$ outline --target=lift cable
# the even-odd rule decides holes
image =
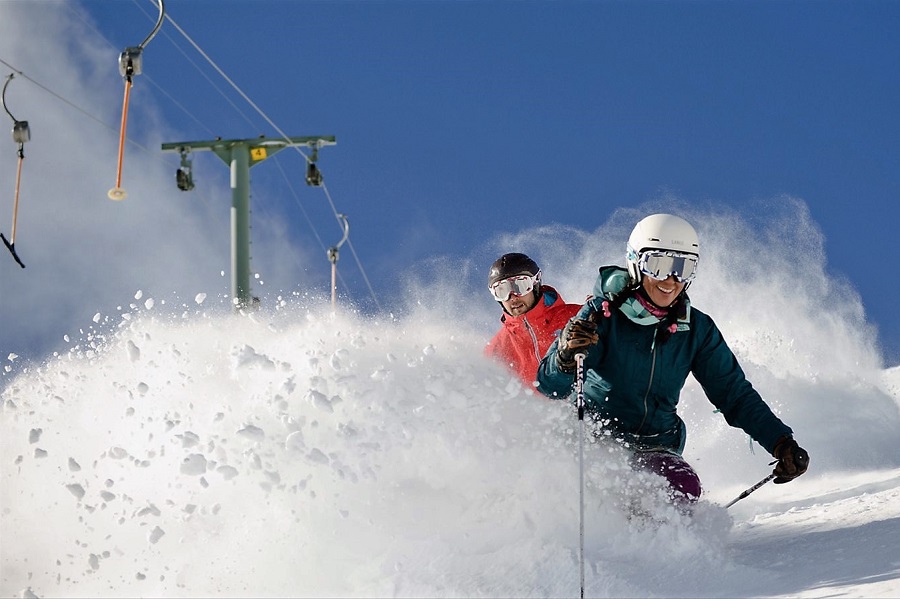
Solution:
[[[78,112],[112,132],[117,133],[118,129],[116,126],[112,125],[91,113],[28,75],[15,67],[8,62],[0,58],[0,63],[8,67],[13,71],[15,75],[21,77],[35,85],[39,88]],[[149,156],[163,164],[170,165],[173,163],[166,158],[161,158],[158,152],[130,138],[127,140],[131,145],[145,152]]]
[[[241,109],[209,76],[185,51],[167,31],[160,32],[184,58],[213,88],[249,125],[255,127],[256,125]],[[205,129],[214,137],[218,134],[214,131],[179,103],[159,85],[153,82],[154,86],[173,101],[175,104]],[[152,16],[143,7],[144,2],[139,2],[139,0],[133,0],[136,6],[149,18]],[[181,29],[167,14],[166,19],[181,32]]]
[[[290,143],[290,137],[230,78],[215,62],[187,33],[184,29],[175,22],[170,15],[165,15],[165,18],[185,39],[254,110],[284,139]],[[347,241],[359,269],[364,279],[375,304],[380,310],[380,305],[352,242]],[[322,185],[323,190],[337,222],[341,224],[341,217],[326,186]],[[302,156],[308,164],[312,161],[298,146],[290,146]]]
[[[365,281],[376,307],[380,310],[381,307],[373,288],[360,261],[357,253],[351,241],[348,238],[347,243],[350,248],[355,261]],[[323,183],[322,188],[333,208],[334,205],[327,187]],[[339,220],[342,215],[338,215]]]
[[[284,179],[287,186],[291,193],[295,203],[307,222],[322,250],[328,252],[323,241],[316,230],[311,220],[301,202],[299,196],[281,164],[280,159],[276,156],[274,160]],[[344,287],[349,289],[349,286],[344,279],[342,274],[339,271],[336,276]]]
[[[115,134],[119,133],[118,129],[101,118],[88,111],[27,74],[0,57],[0,63],[11,69],[16,76],[26,80],[59,101]],[[150,158],[170,167],[173,163],[163,155],[133,139],[128,138],[129,144],[144,153]],[[213,203],[208,195],[204,193],[200,196],[208,209]]]
[[[84,115],[112,131],[116,131],[115,127],[105,122],[101,119],[75,104],[59,94],[29,76],[6,61],[0,58],[0,63],[12,69],[15,74],[29,81],[54,97],[73,108]],[[141,146],[145,150],[149,151],[148,148]]]

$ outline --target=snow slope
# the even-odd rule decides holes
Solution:
[[[238,317],[198,302],[171,310],[146,297],[118,316],[101,317],[69,350],[41,364],[8,368],[2,394],[0,596],[572,596],[578,594],[578,422],[565,402],[550,402],[519,386],[503,369],[481,358],[484,332],[412,314],[400,319],[365,317],[292,297],[273,310]],[[682,400],[690,434],[686,454],[704,480],[705,495],[692,519],[673,514],[662,499],[659,480],[630,473],[618,451],[598,443],[586,444],[586,585],[588,596],[734,597],[900,596],[900,454],[897,450],[899,372],[849,366],[817,379],[793,373],[794,364],[770,365],[741,356],[753,381],[771,401],[812,455],[810,473],[787,485],[768,484],[727,511],[720,506],[769,473],[768,456],[715,414],[695,382],[687,386]],[[628,521],[620,502],[638,492],[661,524]],[[760,328],[733,331],[736,347],[749,346]]]

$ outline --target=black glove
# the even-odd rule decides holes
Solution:
[[[777,442],[773,451],[773,456],[778,460],[774,470],[776,477],[773,482],[780,484],[788,482],[801,475],[807,470],[809,462],[809,456],[807,452],[799,446],[793,438],[789,436],[783,436]]]
[[[556,358],[559,369],[564,372],[571,373],[576,370],[575,353],[586,353],[589,347],[599,341],[596,323],[591,320],[586,320],[571,318],[560,334],[557,350]]]

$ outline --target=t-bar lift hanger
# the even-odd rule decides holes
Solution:
[[[24,143],[30,140],[30,131],[27,121],[19,121],[11,113],[6,104],[6,92],[10,82],[14,79],[14,74],[10,74],[3,88],[2,95],[2,104],[4,109],[14,123],[12,132],[14,142],[18,144],[18,163],[16,180],[12,222],[10,239],[7,239],[0,231],[0,237],[17,263],[23,268],[26,268],[24,264],[17,254],[15,247],[20,185],[23,161],[24,161]]]
[[[160,29],[163,22],[165,12],[164,5],[164,0],[157,0],[159,8],[159,15],[156,25],[143,42],[135,47],[126,47],[119,57],[119,70],[125,81],[125,85],[119,143],[117,173],[115,187],[109,190],[108,195],[109,199],[119,201],[127,198],[127,193],[122,187],[122,171],[128,109],[133,76],[142,74],[142,50],[150,42]]]

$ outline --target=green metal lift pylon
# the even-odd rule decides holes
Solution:
[[[261,136],[256,138],[237,140],[221,140],[167,143],[162,144],[162,151],[176,151],[182,153],[198,150],[208,150],[213,152],[230,166],[232,195],[231,224],[232,250],[231,254],[232,278],[232,297],[238,310],[253,307],[253,299],[250,288],[250,185],[249,168],[287,147],[296,146],[307,146],[315,152],[320,147],[337,144],[334,136],[312,136],[269,139]]]

